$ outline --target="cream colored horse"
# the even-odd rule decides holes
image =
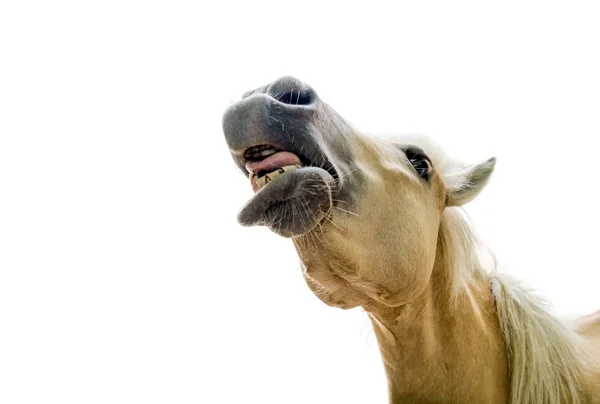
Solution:
[[[460,208],[474,198],[485,186],[495,166],[494,158],[469,167],[448,159],[437,147],[422,141],[383,140],[357,133],[308,86],[288,76],[251,92],[227,110],[223,120],[225,137],[235,162],[249,178],[256,195],[241,209],[238,219],[243,225],[266,225],[279,235],[291,238],[301,260],[304,277],[309,287],[326,304],[345,309],[361,306],[367,311],[376,335],[388,379],[390,403],[600,403],[600,312],[571,324],[553,317],[523,285],[506,275],[486,271],[480,261],[476,239]]]

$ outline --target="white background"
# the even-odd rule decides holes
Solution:
[[[167,1],[37,2],[8,0],[0,5],[0,394],[1,403],[386,403],[386,386],[376,345],[364,312],[330,309],[313,296],[305,285],[291,243],[261,228],[242,229],[235,220],[237,210],[251,195],[250,185],[230,161],[221,130],[221,114],[242,93],[289,73],[307,82],[330,104],[357,127],[370,132],[426,133],[468,163],[498,156],[497,170],[487,190],[467,208],[482,238],[496,254],[503,270],[522,278],[549,298],[559,315],[572,316],[600,309],[598,247],[598,138],[600,134],[600,11],[596,1],[408,2],[232,2]]]

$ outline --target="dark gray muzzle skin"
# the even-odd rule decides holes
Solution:
[[[320,101],[315,92],[311,88],[294,78],[284,77],[270,84],[244,94],[243,99],[230,107],[226,110],[223,119],[223,128],[228,146],[241,170],[247,174],[243,159],[243,152],[252,146],[263,145],[270,145],[283,150],[301,152],[298,157],[312,160],[303,162],[306,166],[314,160],[317,165],[324,162],[326,158],[318,146],[318,142],[311,134],[311,125],[319,114]]]
[[[352,158],[348,141],[352,129],[337,113],[321,100],[311,87],[292,77],[283,77],[270,84],[245,93],[242,99],[228,108],[223,115],[223,129],[226,141],[235,162],[244,174],[248,175],[245,165],[244,153],[249,147],[266,145],[296,154],[300,159],[304,167],[284,174],[274,182],[258,191],[239,213],[238,220],[243,226],[267,225],[275,232],[285,237],[299,236],[310,231],[330,213],[334,197],[337,201],[344,199],[348,189],[346,184],[352,169]]]

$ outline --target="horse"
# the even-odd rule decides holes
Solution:
[[[285,77],[249,92],[225,110],[222,123],[225,140],[236,166],[248,177],[255,194],[239,211],[237,218],[241,226],[266,226],[279,236],[290,238],[300,259],[303,276],[309,288],[325,304],[343,309],[363,307],[371,321],[386,372],[389,403],[492,403],[533,404],[600,403],[600,311],[575,321],[560,320],[550,313],[545,302],[520,281],[483,264],[482,247],[462,207],[476,197],[487,184],[495,168],[495,157],[476,164],[465,164],[449,157],[438,144],[425,137],[379,137],[359,132],[318,96],[314,89],[294,77]]]

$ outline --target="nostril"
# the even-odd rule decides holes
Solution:
[[[282,92],[274,94],[273,97],[277,100],[283,103],[291,105],[310,105],[314,100],[314,95],[311,90],[307,90],[293,89],[293,88]]]
[[[312,88],[296,78],[289,76],[285,76],[268,85],[265,92],[276,100],[287,105],[300,106],[309,106],[315,103],[318,97],[314,90]]]

